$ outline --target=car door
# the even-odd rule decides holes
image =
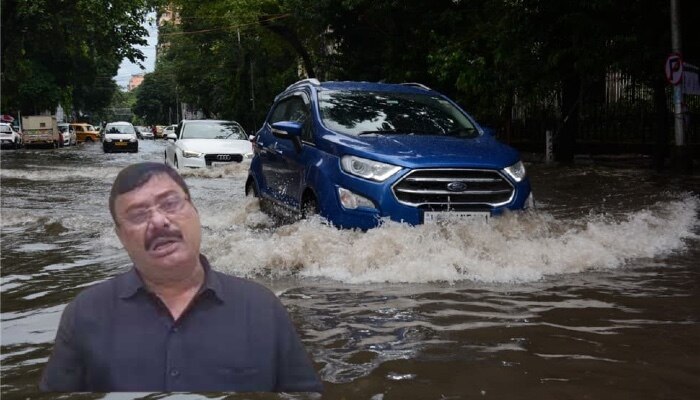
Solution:
[[[261,195],[275,199],[280,201],[280,187],[283,181],[279,175],[280,164],[281,159],[278,156],[278,152],[277,148],[279,139],[274,136],[271,131],[271,124],[284,120],[288,103],[287,99],[281,99],[274,107],[268,119],[259,132],[255,144],[258,150],[259,167],[258,180],[258,185]]]
[[[277,160],[276,163],[277,173],[280,180],[280,197],[285,203],[297,210],[301,205],[301,198],[305,185],[304,179],[306,168],[306,159],[309,153],[304,151],[305,146],[303,142],[310,138],[310,119],[309,117],[310,109],[308,97],[306,93],[300,92],[290,97],[285,112],[284,121],[290,121],[302,124],[302,144],[301,148],[290,139],[281,139],[277,138],[276,155]]]
[[[85,131],[84,131],[82,126],[78,125],[72,125],[72,126],[75,131],[78,142],[82,142],[86,140],[86,136]]]

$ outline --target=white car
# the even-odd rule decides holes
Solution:
[[[137,128],[140,135],[142,139],[148,139],[152,140],[155,138],[153,133],[151,129],[148,127],[142,126]]]
[[[165,163],[177,169],[185,167],[197,168],[235,163],[239,163],[245,160],[251,160],[253,153],[252,144],[241,125],[235,121],[215,120],[183,120],[174,133],[167,134],[166,138],[168,142],[165,152]]]
[[[21,147],[22,141],[21,135],[16,131],[10,123],[0,123],[0,146],[5,147],[5,146],[17,149]]]
[[[177,127],[177,125],[170,125],[168,126],[163,128],[162,133],[162,137],[167,139],[167,136],[170,134],[174,134]]]
[[[111,122],[104,127],[103,150],[105,153],[117,151],[126,151],[135,153],[138,152],[138,140],[135,129],[131,123],[127,122]]]
[[[61,146],[66,146],[77,145],[77,135],[74,129],[71,127],[69,123],[58,123],[58,127],[61,137],[61,142],[62,140]]]

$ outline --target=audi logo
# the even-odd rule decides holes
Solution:
[[[217,161],[230,161],[231,159],[231,155],[223,154],[222,156],[221,154],[216,156]]]
[[[457,182],[451,182],[447,184],[447,189],[452,192],[462,192],[466,190],[467,190],[467,184],[463,182],[459,181],[455,181]]]

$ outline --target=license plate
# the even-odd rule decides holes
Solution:
[[[440,212],[430,212],[426,211],[424,214],[424,224],[435,224],[443,221],[466,222],[487,222],[491,216],[489,212],[476,212],[468,211],[466,212],[462,211],[458,212],[454,211]]]
[[[127,144],[127,142],[115,142],[115,145],[118,146],[126,146]]]

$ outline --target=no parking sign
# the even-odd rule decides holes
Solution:
[[[667,81],[672,85],[677,85],[681,82],[683,75],[683,61],[681,55],[677,53],[669,55],[666,61],[665,66],[665,73]]]

